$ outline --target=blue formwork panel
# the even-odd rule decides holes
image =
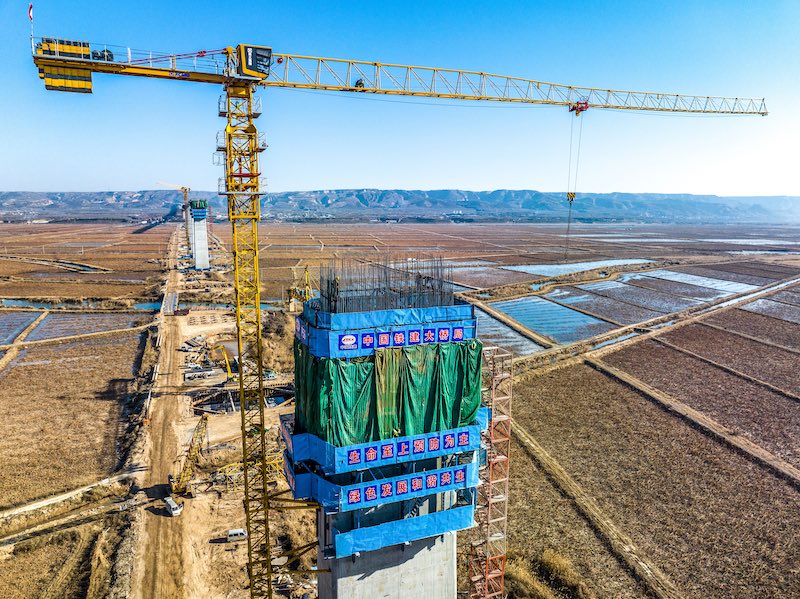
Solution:
[[[314,302],[306,302],[304,306],[302,318],[306,323],[317,328],[332,330],[343,330],[388,327],[428,323],[467,320],[474,318],[474,307],[468,303],[461,303],[451,306],[370,311],[366,312],[338,313],[329,313],[314,309]]]
[[[334,529],[333,543],[336,558],[348,557],[358,552],[374,551],[385,547],[437,536],[448,532],[462,530],[472,527],[474,523],[474,505],[467,505],[417,517],[383,523],[375,526],[355,529],[348,532],[339,532]]]
[[[281,435],[286,446],[288,459],[294,462],[314,462],[327,475],[349,472],[473,451],[480,447],[480,433],[488,427],[489,413],[488,407],[480,407],[474,424],[465,427],[430,433],[365,443],[343,447],[337,447],[312,434],[307,433],[293,434],[294,415],[285,415],[281,417],[280,427]]]
[[[329,313],[314,309],[315,302],[307,302],[301,315],[296,318],[295,335],[300,342],[308,346],[312,355],[322,358],[353,358],[373,355],[376,349],[411,346],[428,343],[459,342],[476,338],[476,321],[474,307],[466,302],[450,306],[347,313]]]
[[[308,472],[296,472],[287,460],[284,464],[284,472],[295,499],[308,499],[318,502],[329,512],[345,512],[414,499],[434,494],[476,487],[479,483],[477,459],[471,463],[406,474],[342,486],[333,483],[314,473]]]
[[[354,358],[372,355],[377,350],[386,348],[411,347],[422,344],[437,343],[460,342],[476,338],[476,318],[437,322],[383,326],[372,328],[354,328],[335,330],[315,327],[298,316],[295,326],[295,335],[300,342],[308,346],[311,354],[320,358]]]

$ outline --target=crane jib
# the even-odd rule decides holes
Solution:
[[[119,46],[95,45],[88,42],[39,37],[33,44],[34,60],[48,89],[78,92],[92,92],[91,73],[106,73],[220,84],[238,80],[264,86],[347,92],[354,92],[458,100],[507,102],[564,106],[578,114],[590,108],[681,113],[744,115],[768,115],[764,98],[723,97],[580,87],[474,71],[274,53],[270,47],[240,44],[235,48],[179,54],[166,54],[141,51]]]

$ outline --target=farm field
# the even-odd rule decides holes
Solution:
[[[760,299],[742,307],[743,310],[749,311],[768,316],[784,321],[796,324],[800,324],[800,307],[794,305],[776,301],[769,299]]]
[[[173,230],[173,225],[164,225],[139,233],[134,232],[140,228],[132,225],[98,224],[64,225],[60,224],[14,225],[0,223],[0,297],[23,298],[135,298],[148,294],[160,275],[167,242]]]
[[[796,348],[800,347],[800,327],[787,325],[785,321],[742,309],[733,309],[717,315],[713,315],[703,321],[706,323],[721,327],[727,330],[758,338],[779,345]]]
[[[139,315],[128,313],[115,313],[109,314],[72,312],[66,313],[50,312],[33,330],[27,337],[25,341],[35,341],[110,330],[130,328],[149,321],[149,318]]]
[[[30,311],[22,312],[14,312],[10,311],[6,312],[0,311],[0,344],[10,343],[16,337],[39,316],[39,312]]]
[[[0,439],[0,479],[4,491],[0,497],[0,510],[90,483],[109,475],[118,464],[117,443],[125,426],[119,421],[132,386],[142,343],[142,335],[129,333],[77,342],[49,345],[21,351],[0,373],[0,418],[5,432]]]
[[[575,366],[521,381],[515,385],[515,421],[528,430],[595,501],[600,507],[672,581],[685,597],[791,597],[797,585],[795,567],[800,559],[800,547],[787,541],[786,533],[800,525],[800,494],[790,485],[739,454],[718,443],[638,395],[586,366]],[[525,531],[538,506],[530,504],[509,522],[513,530]],[[601,590],[600,596],[614,596],[611,588]],[[520,540],[523,547],[535,541]]]
[[[703,357],[788,391],[797,391],[800,384],[800,374],[797,370],[797,365],[800,355],[797,351],[791,352],[733,334],[698,324],[684,327],[658,337],[682,349],[688,350]],[[800,331],[800,326],[787,323],[786,327]],[[753,356],[759,357],[754,361]]]
[[[796,287],[794,288],[785,290],[777,293],[770,297],[775,301],[778,301],[783,303],[787,303],[796,306],[800,306],[800,292],[798,292]]]
[[[562,286],[544,295],[551,300],[580,308],[604,319],[622,324],[633,324],[662,316],[663,313],[641,307],[589,292],[584,287]]]
[[[800,468],[800,402],[786,397],[653,341],[647,341],[620,351],[605,359],[607,363],[632,374],[641,380],[707,415],[736,433],[744,436],[795,466]],[[761,372],[768,373],[772,365],[765,355]],[[652,364],[658,364],[660,368],[653,368]]]
[[[646,595],[646,591],[607,549],[569,499],[565,498],[549,480],[546,474],[524,449],[515,444],[512,447],[512,462],[509,505],[509,544],[512,556],[521,556],[527,561],[535,561],[545,550],[552,550],[569,558],[595,597],[612,597],[622,599],[638,599]]]
[[[510,351],[517,356],[529,355],[543,349],[543,347],[537,344],[488,314],[484,310],[476,309],[478,335],[484,343],[484,345],[496,345]]]
[[[78,534],[64,533],[45,540],[23,542],[4,555],[0,554],[0,597],[32,598],[41,596],[50,581],[58,572],[63,564],[77,547]]]

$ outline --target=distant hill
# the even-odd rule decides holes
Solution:
[[[500,190],[490,191],[345,189],[266,194],[263,207],[264,213],[275,220],[355,220],[531,221],[540,222],[565,220],[567,212],[565,194],[527,190]],[[800,197],[724,197],[681,194],[615,193],[579,193],[574,203],[574,217],[581,221],[618,221],[696,223],[800,223]],[[0,219],[15,221],[41,219],[65,221],[108,220],[131,221],[179,217],[182,198],[180,191],[162,190],[106,192],[0,192]],[[209,200],[216,215],[226,215],[224,199],[213,192],[192,192],[191,197]]]

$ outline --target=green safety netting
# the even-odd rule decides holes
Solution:
[[[336,446],[346,446],[377,440],[455,428],[473,423],[480,404],[481,390],[482,344],[476,339],[460,343],[431,344],[378,350],[373,357],[352,360],[314,357],[302,343],[295,341],[296,432],[309,432]]]

